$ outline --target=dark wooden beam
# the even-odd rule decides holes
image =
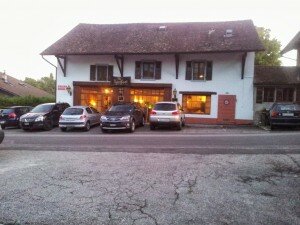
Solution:
[[[58,61],[58,63],[64,75],[65,77],[66,75],[67,60],[67,57],[65,56],[56,56],[56,57]],[[63,60],[63,63],[60,61]]]
[[[115,59],[117,63],[121,76],[122,78],[123,76],[124,62],[124,56],[122,55],[115,55]]]
[[[175,63],[176,75],[176,79],[178,79],[179,69],[179,54],[175,54]]]
[[[243,52],[242,59],[242,68],[241,75],[241,79],[244,79],[245,68],[245,64],[247,55],[246,51],[244,54]]]

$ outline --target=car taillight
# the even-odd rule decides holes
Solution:
[[[279,112],[275,111],[274,110],[271,114],[271,117],[277,117],[279,114]]]
[[[153,109],[150,113],[150,115],[156,115],[157,114]]]
[[[14,119],[17,117],[15,113],[9,113],[8,117]]]
[[[179,115],[179,111],[175,111],[171,113],[173,114],[171,115]]]
[[[80,120],[82,120],[86,118],[86,115],[82,115],[81,117],[80,115]]]

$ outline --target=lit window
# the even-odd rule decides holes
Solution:
[[[198,114],[210,114],[211,108],[211,96],[207,95],[183,95],[183,108],[185,113]]]

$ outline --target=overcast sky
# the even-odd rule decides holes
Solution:
[[[27,76],[35,78],[39,78],[56,72],[54,68],[43,60],[39,54],[45,49],[69,31],[79,23],[94,23],[98,24],[113,23],[167,22],[185,22],[218,21],[231,20],[252,19],[255,25],[271,29],[271,34],[281,42],[283,47],[291,40],[300,29],[300,0],[294,0],[277,1],[271,0],[211,0],[207,1],[197,0],[152,0],[148,1],[140,0],[64,0],[0,0],[0,70],[19,79],[23,79]],[[283,65],[291,66],[295,66],[295,61],[282,58]],[[296,55],[294,51],[284,56],[295,59]],[[54,61],[53,57],[49,59]]]

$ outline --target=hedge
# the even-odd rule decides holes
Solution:
[[[31,106],[33,107],[39,104],[53,102],[55,102],[55,98],[53,97],[36,97],[32,96],[16,97],[8,97],[0,96],[0,108],[3,108],[13,106]]]

